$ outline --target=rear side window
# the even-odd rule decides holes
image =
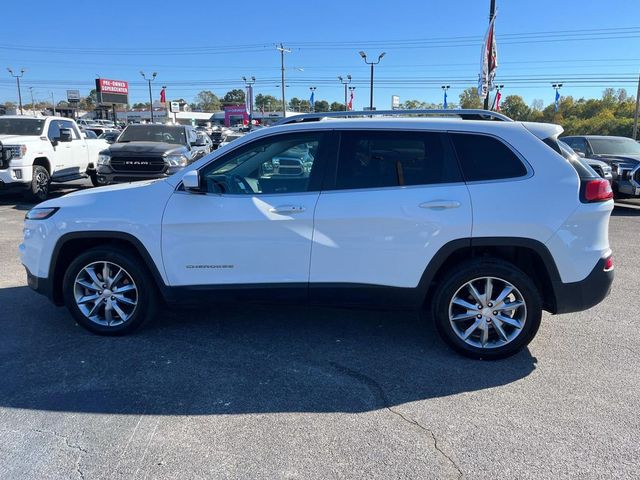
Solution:
[[[519,158],[512,150],[499,140],[491,136],[472,134],[460,134],[452,133],[451,137],[466,181],[479,181],[494,180],[520,177],[526,175],[527,170]]]
[[[461,182],[462,178],[456,160],[444,134],[427,132],[404,132],[350,131],[342,132],[336,179],[336,189],[351,189],[374,188]]]

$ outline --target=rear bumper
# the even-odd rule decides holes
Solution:
[[[554,314],[558,314],[576,312],[586,310],[596,305],[605,299],[610,292],[614,277],[614,270],[605,271],[605,258],[599,260],[595,267],[585,279],[577,282],[567,283],[556,281],[552,281],[556,302]]]

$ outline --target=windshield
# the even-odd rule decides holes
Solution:
[[[589,139],[592,149],[595,154],[614,155],[640,155],[640,144],[633,140],[628,138],[617,138],[613,137],[611,138],[591,138]]]
[[[6,118],[4,119],[0,118],[0,134],[13,135],[38,136],[42,134],[45,121],[44,119],[26,118]]]
[[[184,127],[179,127],[159,125],[133,125],[126,128],[118,140],[118,143],[129,142],[137,142],[141,141],[148,142],[161,142],[174,144],[187,145]]]

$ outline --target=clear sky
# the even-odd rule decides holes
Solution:
[[[228,1],[171,2],[155,0],[53,2],[49,0],[2,1],[2,33],[0,37],[0,66],[27,69],[22,80],[24,103],[30,102],[30,86],[37,101],[65,96],[66,89],[79,89],[86,96],[97,76],[130,81],[130,103],[149,99],[140,71],[159,73],[152,89],[156,101],[160,87],[166,83],[168,99],[183,98],[191,102],[200,90],[211,90],[220,96],[231,88],[242,88],[242,76],[256,76],[255,92],[279,96],[280,58],[274,44],[281,42],[292,51],[286,55],[287,97],[309,98],[309,86],[317,86],[316,100],[343,101],[343,90],[336,77],[351,73],[356,91],[356,109],[369,104],[369,70],[357,53],[362,49],[375,59],[381,51],[387,53],[376,70],[375,106],[388,109],[393,93],[402,100],[442,101],[441,84],[451,84],[449,101],[456,101],[461,90],[477,83],[481,43],[487,27],[489,0],[425,1],[253,1],[234,2]],[[497,0],[496,35],[499,55],[498,82],[505,84],[504,94],[521,94],[527,102],[542,98],[546,104],[553,102],[552,81],[563,82],[563,95],[598,97],[606,86],[625,87],[634,96],[640,67],[640,0]],[[0,101],[17,101],[15,82],[4,68],[0,78]]]

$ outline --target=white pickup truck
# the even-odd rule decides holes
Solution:
[[[105,140],[84,138],[77,125],[72,119],[59,117],[0,116],[0,190],[20,187],[31,200],[42,201],[48,197],[50,182],[66,182],[89,177],[94,185],[98,185],[95,173],[99,152],[108,148],[109,144]]]

